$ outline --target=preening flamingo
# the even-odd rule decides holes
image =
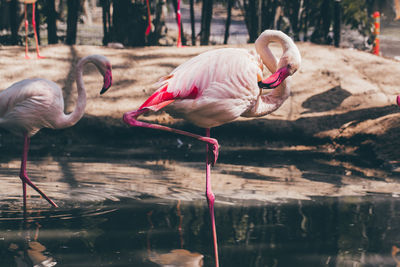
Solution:
[[[29,148],[30,138],[42,128],[60,129],[72,126],[78,122],[84,114],[86,103],[86,93],[82,77],[83,67],[86,63],[93,63],[104,77],[104,83],[100,94],[102,94],[112,85],[112,78],[111,65],[106,57],[99,55],[93,55],[82,58],[77,64],[76,69],[76,80],[78,96],[77,103],[73,111],[69,114],[64,114],[64,102],[61,88],[53,82],[45,79],[38,78],[30,79],[26,79],[15,83],[0,93],[0,128],[6,129],[15,134],[24,136],[24,142],[20,173],[20,178],[22,181],[24,206],[26,203],[26,183],[35,190],[52,205],[56,207],[58,206],[49,198],[29,179],[26,169],[27,156]]]
[[[35,9],[35,4],[37,0],[21,0],[19,1],[24,3],[24,13],[25,31],[25,35],[26,33],[25,40],[25,58],[28,59],[30,58],[28,54],[28,27],[29,23],[27,17],[27,6],[28,4],[32,4],[32,25],[34,32],[35,42],[36,46],[37,58],[45,58],[39,55],[39,48],[37,32],[36,28]]]
[[[136,110],[125,113],[122,120],[129,125],[157,129],[192,137],[207,144],[206,173],[206,195],[211,219],[216,266],[219,266],[216,231],[214,215],[214,195],[211,189],[210,165],[214,164],[217,160],[219,146],[217,140],[210,137],[210,128],[230,122],[240,117],[258,117],[266,115],[278,109],[290,95],[289,77],[295,73],[300,66],[301,60],[300,52],[292,40],[283,32],[272,30],[266,30],[258,38],[255,43],[257,53],[250,52],[245,49],[233,48],[223,48],[203,53],[178,66],[171,74],[160,79],[159,84],[159,89],[154,93]],[[160,125],[142,122],[137,120],[138,116],[148,111],[157,111],[164,107],[171,115],[183,118],[200,127],[206,128],[206,136],[199,135]],[[279,60],[273,55],[268,46],[272,42],[277,42],[282,46],[283,54]],[[263,63],[273,74],[266,79],[262,80]],[[262,88],[269,89],[276,88],[270,92],[263,95]]]

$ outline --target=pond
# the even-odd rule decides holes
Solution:
[[[204,154],[194,148],[176,148],[180,153],[171,153],[171,147],[163,147],[151,150],[138,147],[121,149],[101,146],[70,146],[67,150],[33,144],[28,164],[28,173],[40,188],[61,207],[53,209],[30,189],[25,213],[22,204],[18,153],[12,152],[0,156],[0,266],[214,266],[214,260],[210,222],[205,195]],[[212,170],[213,190],[216,196],[215,212],[220,261],[220,266],[395,266],[400,263],[400,200],[396,193],[398,185],[387,182],[397,178],[399,173],[384,171],[378,166],[362,166],[358,163],[331,158],[317,151],[288,152],[258,148],[225,148],[221,150],[220,160]]]

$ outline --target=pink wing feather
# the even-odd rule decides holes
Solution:
[[[193,99],[197,97],[198,93],[198,89],[196,86],[192,86],[190,90],[176,90],[171,92],[167,90],[168,88],[168,80],[172,78],[173,74],[168,76],[164,77],[159,80],[164,83],[160,89],[155,92],[140,106],[139,110],[144,109],[150,109],[154,111],[157,111],[169,104],[173,102],[177,99]]]

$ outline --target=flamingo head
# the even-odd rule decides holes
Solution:
[[[290,48],[286,50],[280,59],[278,65],[278,70],[274,73],[264,80],[259,82],[259,88],[271,89],[276,87],[280,85],[287,77],[292,75],[299,69],[301,62],[301,56],[299,51],[295,45],[293,44]]]
[[[99,94],[103,94],[111,87],[112,83],[112,69],[110,61],[104,56],[102,55],[91,55],[93,56],[89,56],[91,60],[95,65],[104,78],[103,82],[103,86]]]
[[[109,68],[107,68],[103,76],[104,76],[104,81],[102,89],[100,92],[100,94],[103,94],[111,87],[112,83],[112,76],[111,65],[109,65]]]

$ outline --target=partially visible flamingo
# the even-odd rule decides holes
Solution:
[[[177,8],[176,15],[178,30],[178,36],[177,43],[177,47],[182,47],[181,34],[181,10],[180,8],[181,0],[177,0]]]
[[[0,128],[6,129],[15,134],[24,136],[24,142],[20,173],[20,177],[23,187],[23,196],[24,206],[26,203],[26,183],[35,190],[53,206],[58,206],[49,198],[29,179],[26,169],[27,156],[29,148],[30,138],[42,128],[62,129],[74,125],[81,119],[84,114],[86,103],[86,93],[82,77],[83,67],[86,63],[93,63],[104,77],[104,83],[100,94],[103,94],[112,84],[112,78],[111,65],[106,57],[99,55],[92,55],[83,58],[78,63],[76,67],[76,79],[78,96],[77,103],[73,111],[69,114],[64,114],[64,102],[61,88],[53,82],[45,79],[37,78],[23,80],[15,83],[0,93]]]
[[[151,30],[151,23],[152,23],[150,7],[149,0],[146,0],[147,10],[148,21],[148,25],[145,32],[145,36],[148,36],[150,34]]]
[[[215,197],[211,189],[210,165],[214,165],[217,159],[219,146],[217,140],[210,137],[210,128],[230,122],[240,117],[260,117],[277,110],[290,95],[289,77],[295,73],[300,66],[301,60],[300,52],[292,40],[283,32],[271,30],[266,30],[258,38],[255,43],[257,54],[244,49],[234,48],[223,48],[203,53],[178,66],[171,74],[160,79],[159,84],[159,89],[154,93],[136,110],[125,113],[123,117],[124,122],[132,126],[151,128],[171,132],[192,137],[207,144],[206,173],[206,195],[208,203],[212,226],[216,266],[219,266],[217,243],[214,214],[214,203]],[[165,126],[138,121],[138,116],[150,110],[157,111],[164,107],[169,114],[183,118],[200,127],[206,128],[206,136],[199,135]],[[277,42],[282,46],[283,54],[278,61],[268,47],[271,42]],[[272,75],[266,79],[262,80],[263,63],[267,66]],[[268,94],[263,94],[262,89],[276,88]]]
[[[400,107],[400,95],[398,95],[396,99],[398,101],[396,101],[398,106]]]
[[[28,59],[30,58],[28,54],[28,27],[29,23],[27,17],[27,6],[28,4],[32,4],[32,25],[34,32],[35,42],[36,46],[37,58],[45,58],[39,55],[39,48],[37,32],[36,28],[35,9],[35,4],[37,0],[21,0],[19,1],[24,3],[24,13],[25,31],[25,35],[26,33],[25,40],[25,58]]]

